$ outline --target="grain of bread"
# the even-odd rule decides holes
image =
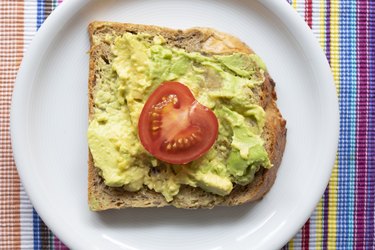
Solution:
[[[188,186],[182,186],[179,192],[169,204],[162,195],[145,187],[137,192],[129,192],[121,188],[115,188],[106,186],[100,174],[100,169],[96,168],[91,153],[89,153],[88,170],[88,202],[91,210],[97,211],[115,208],[136,207],[161,207],[171,205],[180,208],[211,208],[218,205],[231,206],[259,200],[268,192],[274,183],[284,150],[286,141],[286,124],[277,107],[276,102],[275,83],[267,72],[264,84],[254,91],[256,99],[266,112],[266,121],[262,137],[265,141],[265,147],[273,167],[269,169],[262,168],[257,172],[254,180],[246,186],[236,185],[230,194],[224,197],[206,192],[201,189]],[[199,52],[206,55],[223,54],[229,54],[235,52],[254,53],[248,46],[235,37],[209,28],[194,28],[186,30],[175,30],[156,26],[105,22],[91,22],[88,28],[91,46],[90,50],[89,73],[88,87],[89,91],[89,120],[94,111],[93,92],[96,80],[100,75],[97,63],[100,58],[111,64],[112,57],[110,45],[105,39],[106,34],[120,35],[126,32],[137,33],[144,32],[153,35],[162,35],[165,39],[168,46],[183,49],[190,52]]]

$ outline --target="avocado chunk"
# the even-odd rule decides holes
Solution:
[[[208,172],[208,173],[201,175],[197,176],[197,185],[205,191],[224,196],[225,195],[229,194],[233,188],[233,185],[230,179],[224,177],[219,175]]]
[[[241,185],[245,185],[249,183],[254,179],[255,175],[255,173],[259,170],[260,166],[259,164],[251,164],[250,165],[249,160],[246,160],[240,156],[240,154],[238,150],[232,150],[227,162],[228,166],[228,170],[234,177],[235,184],[236,183]]]

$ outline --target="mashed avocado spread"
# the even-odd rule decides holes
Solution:
[[[100,72],[96,72],[96,85],[94,91],[94,111],[88,129],[88,142],[96,167],[100,168],[106,185],[113,187],[123,187],[129,191],[136,191],[145,186],[163,194],[167,201],[171,201],[183,184],[197,187],[222,196],[230,193],[234,184],[246,185],[252,181],[256,172],[262,167],[270,168],[271,164],[264,146],[264,140],[260,137],[265,121],[265,113],[261,106],[257,105],[252,89],[264,82],[265,65],[257,55],[239,54],[206,56],[200,53],[169,47],[162,36],[126,33],[122,36],[107,35],[106,42],[112,44],[109,58],[99,58]],[[198,101],[213,111],[219,120],[219,135],[213,147],[204,155],[198,159],[183,166],[164,163],[147,153],[139,141],[137,133],[138,120],[144,104],[151,93],[164,81],[178,81],[188,86]]]

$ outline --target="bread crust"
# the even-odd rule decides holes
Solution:
[[[106,186],[100,174],[100,170],[94,166],[93,159],[89,149],[88,168],[88,202],[91,210],[98,211],[115,208],[136,207],[160,207],[172,205],[181,208],[211,208],[219,205],[232,206],[254,201],[261,199],[270,189],[275,181],[277,172],[281,162],[286,142],[286,122],[283,118],[276,104],[277,97],[275,90],[275,83],[267,72],[265,82],[258,91],[259,102],[266,112],[266,120],[262,137],[265,141],[265,147],[273,167],[269,169],[262,169],[256,173],[254,180],[249,184],[245,186],[236,185],[231,193],[224,197],[206,192],[201,189],[188,186],[182,186],[179,193],[175,196],[173,201],[169,203],[164,199],[163,195],[145,187],[137,192],[126,191],[122,188],[115,188]],[[154,35],[162,35],[169,46],[181,48],[187,51],[194,51],[210,55],[217,54],[230,54],[235,52],[254,53],[247,45],[234,36],[208,28],[194,28],[186,30],[175,30],[156,26],[108,22],[91,22],[88,27],[91,47],[90,48],[89,75],[88,87],[89,97],[89,117],[90,121],[94,110],[93,92],[96,80],[96,74],[95,63],[97,59],[109,52],[98,42],[93,37],[103,36],[107,33],[120,34],[127,32],[137,33],[144,32]]]

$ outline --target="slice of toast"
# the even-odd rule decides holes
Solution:
[[[233,206],[260,199],[269,191],[274,182],[283,154],[286,141],[286,122],[282,117],[277,107],[276,102],[275,84],[266,71],[266,79],[260,87],[254,90],[255,97],[266,113],[266,121],[262,136],[265,142],[265,147],[273,167],[269,169],[262,168],[257,172],[253,181],[246,186],[236,185],[230,194],[225,197],[206,192],[201,189],[188,186],[182,186],[179,192],[170,203],[166,201],[163,195],[145,187],[139,191],[135,192],[126,191],[122,188],[114,188],[105,185],[100,173],[100,169],[96,168],[91,153],[89,153],[88,170],[88,202],[91,210],[98,211],[114,208],[137,207],[161,207],[171,205],[181,208],[211,208],[218,205]],[[147,33],[153,35],[160,35],[164,37],[168,46],[172,47],[181,48],[189,52],[199,52],[207,55],[228,54],[236,52],[249,53],[254,53],[248,46],[233,36],[208,28],[194,28],[186,30],[175,30],[156,26],[120,23],[106,22],[91,22],[88,28],[91,46],[90,50],[89,73],[88,87],[89,91],[89,120],[94,112],[93,90],[100,73],[97,62],[100,58],[110,63],[114,56],[111,52],[110,44],[105,38],[107,34],[121,35],[126,32],[137,33]]]

